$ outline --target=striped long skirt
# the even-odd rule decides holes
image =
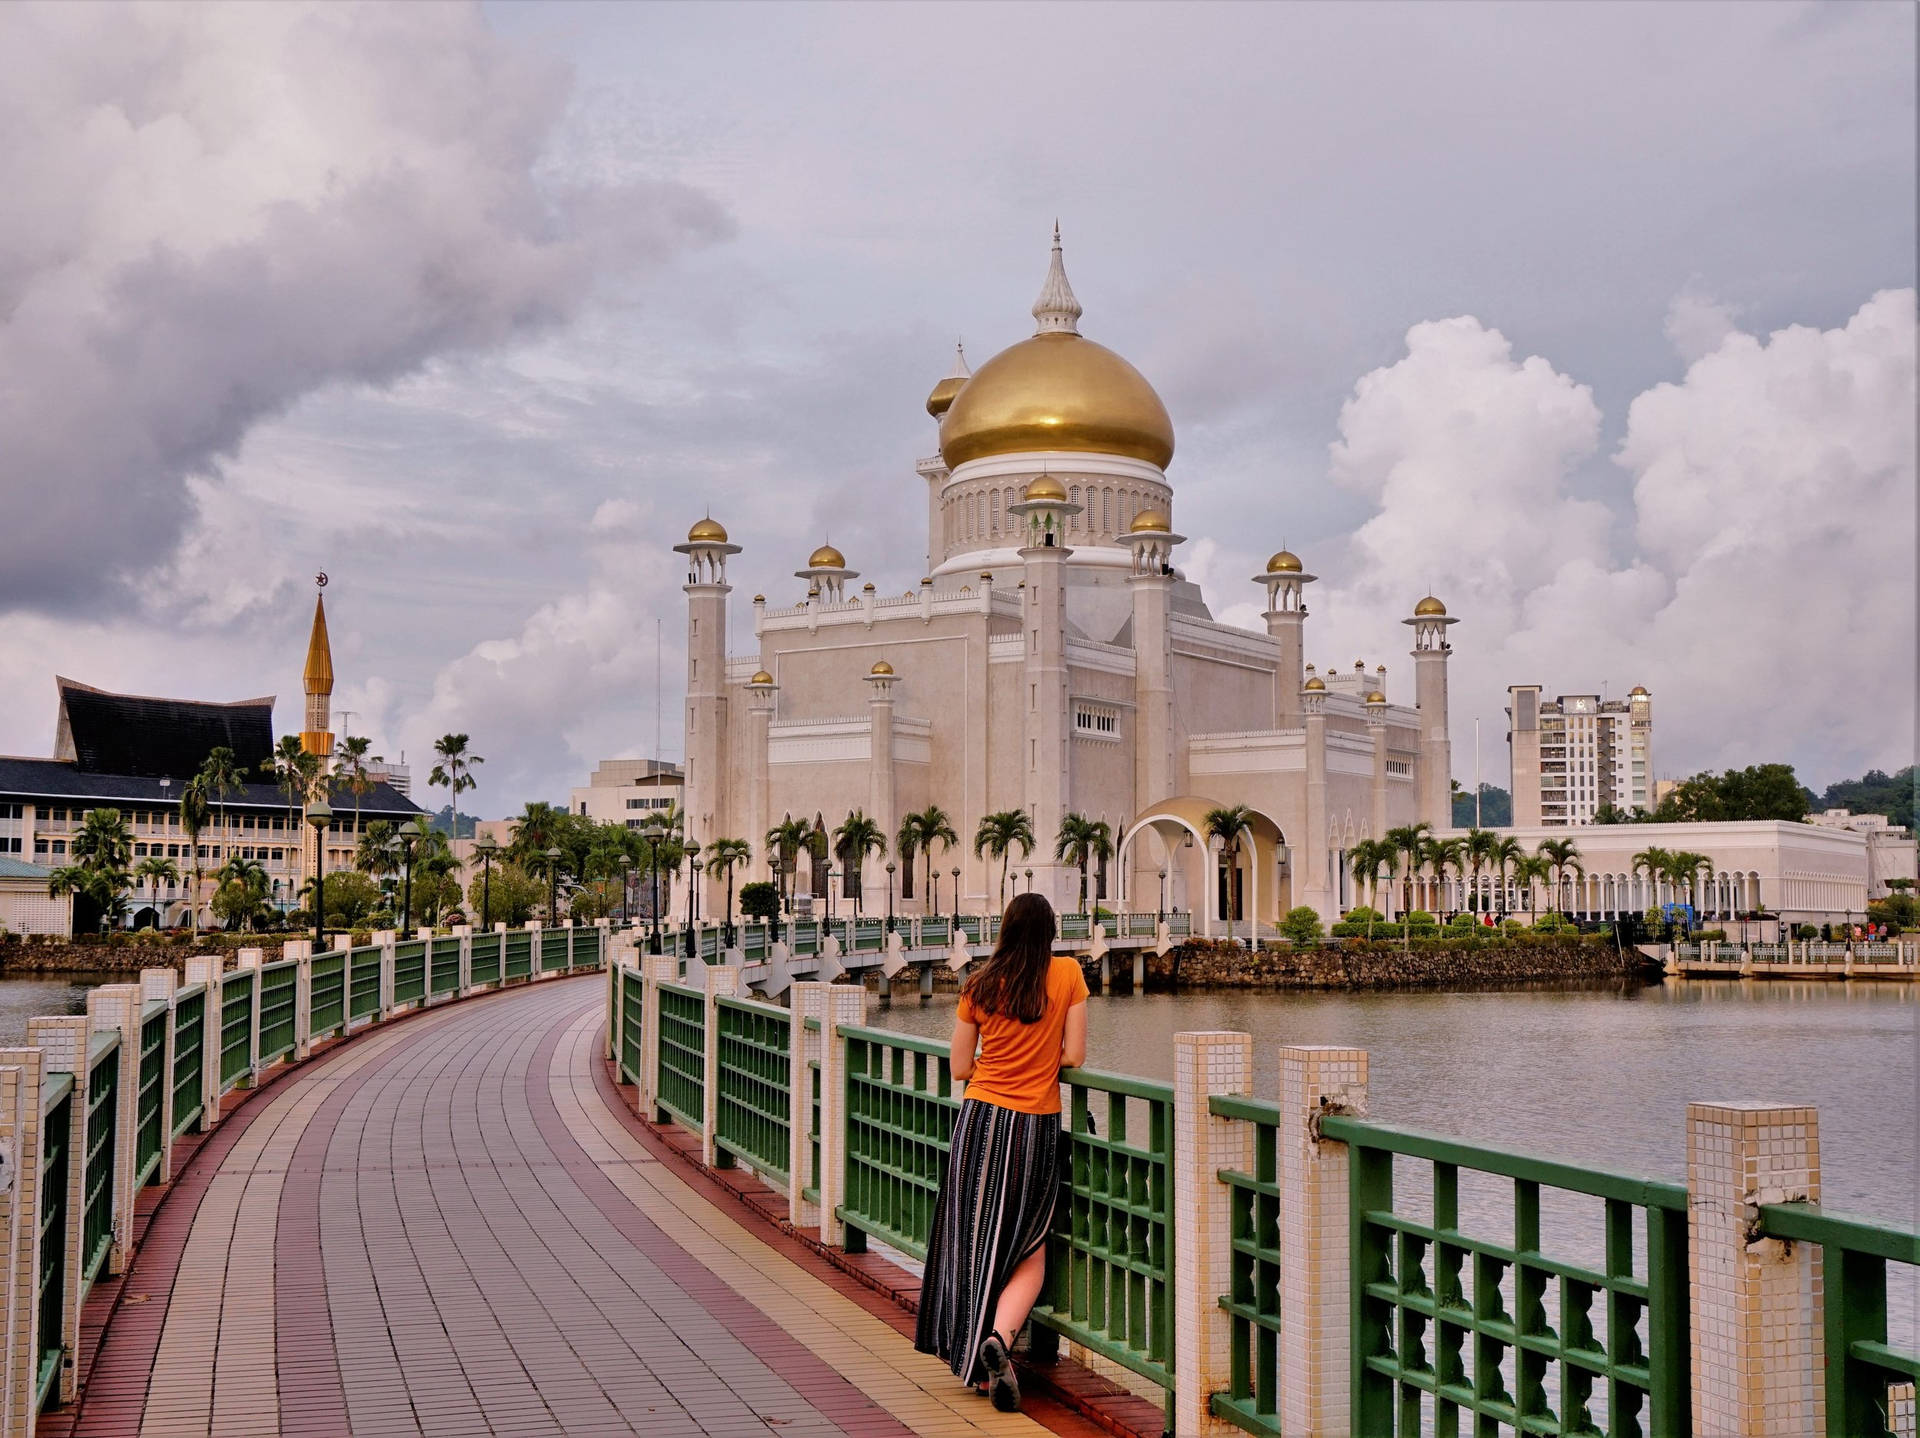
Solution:
[[[916,1349],[942,1357],[965,1384],[978,1384],[985,1376],[977,1357],[989,1332],[998,1298],[1015,1267],[1046,1242],[1052,1219],[1058,1177],[1060,1115],[1023,1113],[969,1098],[959,1112],[934,1215],[917,1316]],[[1005,1334],[1010,1345],[1017,1335]]]

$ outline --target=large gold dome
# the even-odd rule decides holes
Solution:
[[[1078,451],[1135,458],[1164,469],[1174,453],[1174,430],[1162,401],[1144,377],[1120,355],[1078,334],[1077,325],[1082,309],[1066,281],[1057,226],[1050,269],[1040,297],[1033,308],[1038,332],[989,359],[960,389],[940,420],[941,453],[949,470],[981,457],[1038,450]]]

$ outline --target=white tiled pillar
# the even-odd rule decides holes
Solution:
[[[0,1190],[0,1231],[6,1242],[4,1292],[20,1296],[9,1303],[6,1344],[0,1354],[0,1433],[30,1433],[39,1346],[37,1331],[39,1255],[41,1123],[44,1056],[37,1048],[0,1049],[0,1147],[12,1156],[12,1185]]]
[[[740,970],[723,966],[709,966],[702,969],[705,1000],[703,1058],[703,1110],[701,1128],[702,1162],[713,1168],[720,1156],[716,1147],[720,1080],[719,998],[737,996],[740,986]]]
[[[473,929],[471,925],[459,925],[454,927],[453,931],[459,942],[458,973],[456,992],[456,997],[466,997],[471,990],[472,942]]]
[[[537,920],[530,920],[526,926],[526,930],[529,936],[529,952],[530,956],[527,982],[532,983],[541,977],[544,951],[544,924]]]
[[[247,1079],[249,1086],[256,1082],[261,1070],[260,1057],[261,971],[265,952],[259,948],[243,948],[237,954],[236,967],[241,970],[251,970],[252,976],[247,999],[250,1015],[249,1064]]]
[[[801,1190],[806,1185],[811,1165],[811,1144],[808,1137],[812,1108],[812,1072],[810,1065],[821,1060],[832,984],[807,981],[793,983],[789,993],[791,1027],[789,1042],[790,1064],[790,1148],[788,1170],[791,1176],[789,1220],[796,1228],[814,1227],[820,1222],[819,1206],[802,1198]],[[806,1021],[814,1020],[820,1027],[810,1029]]]
[[[1330,1114],[1365,1116],[1369,1054],[1363,1049],[1316,1046],[1284,1046],[1280,1051],[1280,1106],[1285,1125],[1278,1136],[1279,1217],[1282,1278],[1279,1389],[1281,1429],[1290,1438],[1344,1438],[1349,1433],[1351,1384],[1348,1146],[1319,1137],[1318,1119]]]
[[[846,1070],[845,1047],[837,1035],[840,1028],[861,1026],[866,1020],[866,994],[864,986],[855,984],[827,984],[826,1007],[821,1030],[822,1053],[821,1169],[819,1186],[819,1222],[821,1243],[843,1247],[846,1238],[844,1226],[835,1216],[835,1211],[844,1201],[847,1116],[845,1109]]]
[[[1692,1103],[1687,1108],[1688,1232],[1693,1433],[1699,1438],[1798,1438],[1825,1433],[1822,1349],[1822,1257],[1818,1245],[1752,1237],[1761,1204],[1820,1199],[1817,1115],[1813,1107]]]
[[[678,981],[678,962],[676,956],[669,954],[648,954],[643,957],[644,977],[641,1072],[639,1076],[640,1113],[648,1122],[656,1122],[660,1117],[656,1105],[658,1077],[660,996],[659,985]]]
[[[312,964],[313,948],[312,939],[283,941],[283,958],[294,960],[297,966],[295,972],[294,1049],[292,1061],[304,1061],[311,1053]]]
[[[1252,1127],[1209,1113],[1208,1097],[1252,1091],[1252,1038],[1234,1031],[1178,1032],[1174,1037],[1174,1143],[1172,1163],[1174,1232],[1173,1314],[1175,1383],[1172,1431],[1181,1438],[1231,1431],[1231,1426],[1210,1414],[1209,1395],[1229,1386],[1230,1321],[1218,1301],[1231,1287],[1231,1194],[1216,1178],[1219,1168],[1250,1169],[1252,1156]]]
[[[394,1005],[396,931],[382,930],[374,932],[373,941],[380,948],[379,971],[379,993],[378,1006],[374,1017],[376,1022],[384,1022],[391,1018]]]
[[[208,1132],[217,1124],[219,1117],[221,1035],[222,1031],[223,959],[217,955],[190,957],[186,962],[187,985],[203,984],[202,1059],[201,1113],[198,1126],[200,1132]]]
[[[167,1182],[172,1174],[172,1150],[174,1142],[174,1089],[176,1020],[174,1010],[174,996],[179,985],[179,975],[171,966],[146,968],[141,971],[141,992],[143,1004],[158,999],[167,1002],[169,1009],[163,1053],[163,1074],[161,1098],[161,1157],[155,1181]]]
[[[111,1206],[111,1244],[106,1272],[120,1274],[131,1256],[140,1066],[142,996],[138,984],[115,984],[98,986],[88,994],[88,1017],[93,1033],[118,1032],[119,1042],[116,1085],[115,1148]]]
[[[86,1137],[88,1101],[87,1060],[91,1028],[86,1015],[29,1018],[27,1041],[46,1052],[45,1073],[70,1073],[74,1083],[68,1107],[66,1221],[64,1244],[63,1303],[60,1340],[65,1352],[56,1389],[61,1402],[71,1402],[76,1395],[80,1281],[83,1263],[82,1242],[85,1201]],[[41,1335],[42,1347],[52,1347],[48,1335]]]

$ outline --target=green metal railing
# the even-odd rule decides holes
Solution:
[[[170,1022],[170,1008],[165,999],[148,1002],[144,1007],[140,1029],[134,1160],[135,1187],[143,1187],[151,1180],[161,1160],[167,1135],[165,1130],[167,1085],[166,1047]]]
[[[659,1107],[681,1124],[699,1134],[704,1126],[705,1084],[705,1000],[704,991],[666,983],[658,985],[657,1073],[654,1093]]]
[[[224,1092],[251,1072],[251,1056],[255,970],[238,970],[221,977],[220,1091]]]
[[[282,1056],[292,1055],[296,1047],[297,961],[286,960],[259,968],[259,1043],[258,1061],[263,1069]]]
[[[81,1301],[106,1262],[112,1243],[113,1194],[118,1110],[119,1038],[117,1031],[94,1035],[88,1062],[82,1221]]]
[[[1895,1349],[1888,1344],[1887,1263],[1920,1266],[1920,1233],[1827,1211],[1812,1203],[1762,1205],[1759,1216],[1763,1233],[1773,1238],[1819,1244],[1822,1252],[1826,1432],[1851,1438],[1894,1438],[1891,1386],[1920,1382],[1920,1353]]]
[[[437,936],[431,940],[429,985],[431,996],[436,997],[457,993],[459,988],[461,939],[457,936]]]
[[[509,931],[506,937],[506,962],[505,977],[509,979],[526,978],[532,974],[532,934],[525,930]]]
[[[791,1014],[781,1006],[723,996],[716,1001],[715,1020],[717,1049],[716,1149],[743,1162],[785,1185],[790,1164],[792,1078],[790,1068]]]
[[[348,956],[348,1006],[347,1019],[349,1023],[377,1015],[380,1007],[382,973],[381,969],[382,949],[375,944],[351,949]]]
[[[568,967],[568,947],[569,931],[562,928],[552,928],[541,931],[541,972],[562,970]]]
[[[38,1241],[38,1344],[35,1407],[43,1410],[57,1393],[60,1370],[64,1356],[63,1325],[65,1312],[68,1199],[70,1179],[73,1076],[63,1073],[50,1075],[43,1086]]]
[[[471,944],[469,974],[470,982],[477,985],[498,983],[501,978],[502,957],[505,944],[504,936],[496,932],[474,935]]]
[[[960,1103],[950,1072],[948,1044],[887,1031],[842,1026],[838,1031],[846,1051],[844,1199],[836,1215],[845,1225],[848,1251],[863,1251],[868,1235],[918,1260],[925,1257],[936,1197]]]
[[[196,985],[176,992],[174,1000],[173,1019],[172,1123],[175,1136],[182,1133],[199,1119],[202,1109],[202,1082],[206,1035],[205,1014],[206,991],[204,986]]]
[[[628,969],[620,973],[621,995],[620,1053],[619,1066],[622,1077],[627,1081],[637,1083],[640,1077],[643,1046],[644,1016],[644,980],[640,970]]]
[[[395,1004],[419,1003],[425,999],[427,992],[427,941],[416,938],[397,942],[394,948],[393,971],[393,1000]]]
[[[1034,1312],[1035,1321],[1166,1388],[1171,1388],[1173,1347],[1170,1288],[1173,1258],[1170,1162],[1172,1148],[1173,1096],[1172,1086],[1090,1069],[1068,1069],[1060,1075],[1069,1092],[1064,1116],[1069,1160],[1056,1210],[1047,1294]],[[1095,1094],[1104,1098],[1103,1131],[1091,1120]],[[1130,1108],[1142,1118],[1143,1142],[1130,1137]]]
[[[310,962],[309,1011],[309,1039],[315,1041],[345,1030],[348,1014],[348,953],[342,949],[315,955]]]
[[[1230,1321],[1228,1390],[1210,1395],[1212,1413],[1256,1434],[1278,1434],[1280,1299],[1281,1272],[1278,1137],[1281,1115],[1277,1105],[1237,1095],[1209,1098],[1212,1115],[1254,1124],[1252,1172],[1221,1170],[1217,1178],[1229,1188],[1231,1260],[1230,1289],[1219,1300]]]
[[[1338,1116],[1322,1120],[1323,1136],[1349,1145],[1354,1432],[1411,1438],[1426,1431],[1457,1432],[1465,1415],[1476,1433],[1504,1427],[1528,1433],[1684,1435],[1689,1425],[1687,1198],[1684,1185],[1612,1174]],[[1543,1189],[1586,1196],[1604,1205],[1604,1260],[1598,1269],[1545,1254],[1540,1220]],[[1459,1175],[1462,1169],[1511,1181],[1513,1240],[1502,1244],[1461,1232]],[[1431,1221],[1417,1221],[1394,1209],[1395,1160],[1399,1155],[1431,1163]],[[1595,1390],[1604,1406],[1604,1431],[1594,1413]],[[1641,1263],[1635,1264],[1635,1227],[1642,1229]]]

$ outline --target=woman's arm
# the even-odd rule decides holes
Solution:
[[[964,1081],[970,1078],[974,1070],[978,1044],[979,1028],[976,1024],[957,1017],[950,1045],[950,1068],[953,1079]]]
[[[1082,1000],[1070,1007],[1064,1026],[1061,1064],[1063,1068],[1080,1067],[1086,1060],[1088,1011],[1086,1001]]]

